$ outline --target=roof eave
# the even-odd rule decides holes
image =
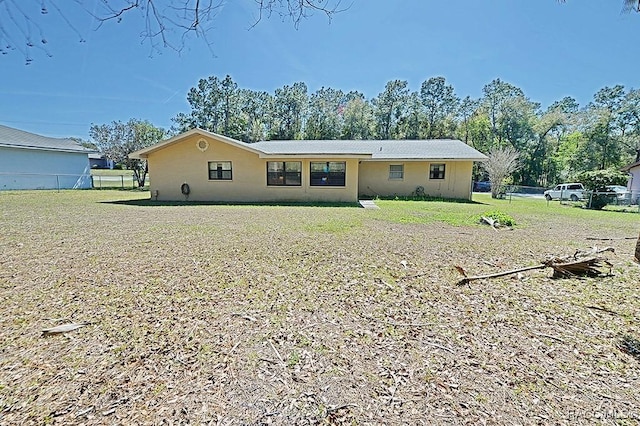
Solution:
[[[258,158],[263,158],[267,159],[272,158],[339,158],[369,159],[371,159],[371,154],[353,153],[261,153]]]
[[[465,162],[469,161],[478,162],[483,162],[488,160],[485,156],[485,158],[474,157],[470,158],[460,157],[375,157],[370,160],[371,162],[377,161],[383,162],[388,161],[399,161],[414,162],[435,161],[458,162]]]
[[[198,128],[195,128],[153,145],[133,152],[129,154],[129,158],[134,159],[144,159],[148,158],[149,154],[179,142],[191,136],[198,134],[207,137],[241,148],[259,155],[262,152],[250,147],[246,143],[221,135]]]
[[[19,149],[39,150],[46,151],[66,152],[73,153],[84,153],[88,154],[94,152],[98,151],[94,151],[79,149],[67,148],[51,147],[47,147],[27,145],[20,145],[14,144],[0,143],[0,147]]]

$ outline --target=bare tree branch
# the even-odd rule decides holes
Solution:
[[[212,50],[213,43],[208,36],[222,7],[226,5],[225,0],[100,0],[96,5],[96,10],[88,10],[86,0],[65,1],[55,0],[0,0],[0,53],[7,54],[13,51],[19,51],[25,58],[28,65],[32,60],[31,53],[34,48],[44,50],[47,55],[52,56],[43,46],[47,43],[44,28],[50,21],[48,14],[49,8],[54,8],[66,25],[79,36],[81,42],[85,41],[71,19],[73,8],[88,14],[97,23],[96,30],[100,29],[104,24],[111,22],[119,23],[129,17],[140,20],[142,28],[140,35],[143,43],[148,43],[153,53],[167,48],[178,52],[182,51],[191,35],[204,41],[208,48]],[[344,10],[340,8],[341,0],[255,0],[258,11],[258,20],[249,27],[255,26],[265,16],[278,15],[283,19],[290,18],[296,29],[302,21],[316,12],[324,13],[329,19],[335,14]],[[34,33],[39,34],[40,42],[35,41]]]
[[[633,11],[640,12],[640,0],[623,0],[623,9],[622,7],[623,12],[629,12]],[[565,0],[558,0],[559,2],[564,3],[567,1]]]
[[[488,155],[488,159],[482,166],[488,174],[491,185],[491,192],[492,198],[497,198],[502,186],[504,180],[521,167],[519,160],[519,153],[514,147],[493,147]]]

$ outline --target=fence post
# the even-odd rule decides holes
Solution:
[[[57,192],[60,192],[60,186],[59,179],[59,175],[56,175],[57,188]]]
[[[121,179],[121,187],[124,191],[124,175],[120,175]]]

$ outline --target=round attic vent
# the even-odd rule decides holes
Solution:
[[[207,150],[209,146],[209,142],[204,139],[199,139],[196,145],[199,150],[203,152]]]

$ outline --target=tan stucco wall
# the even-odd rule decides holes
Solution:
[[[437,197],[461,199],[471,199],[471,182],[473,161],[434,161],[433,164],[445,164],[445,179],[429,179],[430,162],[418,161],[394,161],[390,162],[376,161],[361,161],[359,169],[359,195],[368,197],[379,196],[408,196],[415,192],[417,186],[423,186],[426,195]],[[404,178],[400,180],[396,179],[389,179],[389,166],[404,164]]]
[[[256,154],[241,148],[200,135],[195,135],[151,153],[148,158],[151,194],[154,200],[157,190],[157,201],[181,201],[186,200],[180,189],[183,183],[188,183],[190,188],[189,201],[250,202],[275,201],[310,201],[355,202],[358,198],[358,159],[324,158],[320,159],[298,158],[261,158]],[[346,161],[346,187],[322,187],[309,185],[310,161]],[[266,161],[302,161],[302,185],[285,187],[277,186],[267,186],[266,180]],[[208,180],[208,164],[212,161],[232,161],[232,181]],[[209,142],[208,150],[201,152],[196,145],[201,138]]]

